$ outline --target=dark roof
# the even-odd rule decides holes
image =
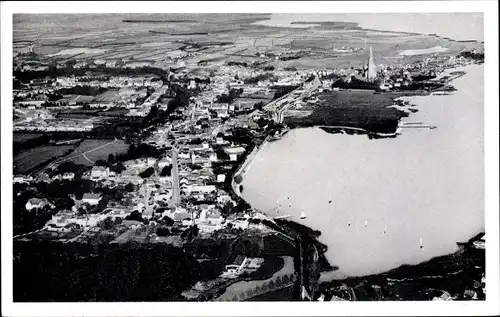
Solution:
[[[238,265],[238,266],[242,264],[244,261],[246,257],[239,255],[238,255],[233,263],[234,265]]]

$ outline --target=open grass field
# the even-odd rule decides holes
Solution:
[[[74,146],[68,145],[63,145],[59,146],[44,146],[28,150],[19,154],[14,157],[14,174],[21,173],[26,173],[38,165],[48,161],[52,158],[64,155],[65,152],[74,148]]]
[[[405,115],[403,112],[394,108],[387,108],[393,104],[393,99],[403,96],[405,94],[396,94],[388,93],[376,94],[372,91],[356,90],[345,90],[321,94],[317,97],[320,101],[318,105],[305,107],[304,110],[312,111],[311,114],[305,117],[302,116],[286,117],[285,122],[289,124],[300,126],[309,126],[320,125],[330,126],[335,125],[361,128],[376,132],[388,133],[392,132],[396,129],[399,119]]]
[[[74,152],[67,156],[63,157],[55,162],[60,163],[67,161],[71,161],[75,163],[89,166],[93,165],[95,161],[100,160],[107,160],[110,153],[114,155],[127,151],[128,145],[122,140],[85,140],[76,148]]]
[[[115,96],[118,92],[118,90],[110,90],[98,95],[94,98],[94,102],[112,102]]]

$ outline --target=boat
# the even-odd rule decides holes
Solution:
[[[306,217],[305,213],[303,212],[302,211],[300,218],[301,219],[305,219]]]
[[[421,236],[420,239],[420,249],[423,249],[423,240]]]

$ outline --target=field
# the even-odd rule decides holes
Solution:
[[[56,161],[58,163],[66,161],[71,161],[77,164],[81,164],[85,165],[92,166],[96,160],[107,160],[110,153],[111,154],[116,155],[116,154],[125,152],[128,148],[128,146],[124,141],[120,140],[85,140],[77,147],[73,153]]]
[[[66,145],[61,146],[44,146],[36,148],[23,152],[19,154],[14,157],[14,174],[21,173],[26,173],[35,167],[51,159],[51,158],[60,156],[64,154],[65,152],[74,148],[74,146]]]
[[[109,90],[99,95],[98,95],[94,98],[94,102],[109,102],[113,101],[114,98],[118,91],[116,90]]]
[[[61,99],[61,101],[65,101],[69,103],[73,103],[71,102],[78,103],[76,102],[83,103],[90,103],[95,98],[91,96],[79,95],[65,95],[63,99]]]
[[[285,117],[285,123],[298,126],[332,125],[356,127],[365,129],[376,132],[389,133],[394,132],[397,126],[399,120],[404,114],[403,112],[394,108],[386,108],[393,104],[393,99],[402,96],[402,94],[394,94],[388,93],[376,94],[372,91],[354,90],[347,90],[321,94],[317,97],[321,102],[316,106],[304,108],[312,113],[305,117]]]
[[[99,115],[106,116],[123,116],[125,115],[130,111],[126,109],[112,109],[110,110],[99,112]]]

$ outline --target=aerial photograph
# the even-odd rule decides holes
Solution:
[[[12,14],[12,131],[13,135],[12,230],[13,303],[68,302],[405,301],[486,301],[484,121],[484,16],[480,13],[289,13],[104,13]]]

